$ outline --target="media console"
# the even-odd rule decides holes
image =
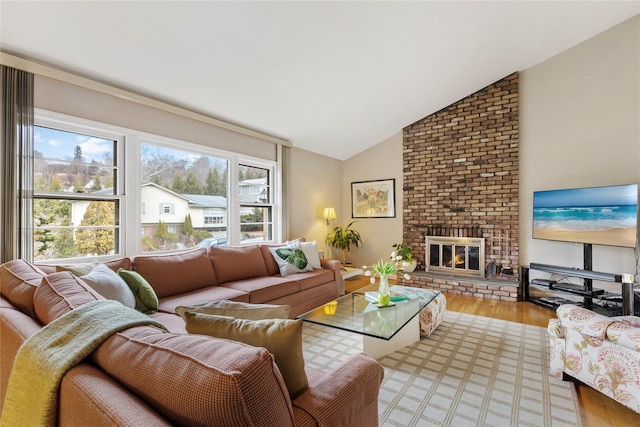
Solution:
[[[591,245],[585,244],[584,254],[585,268],[581,269],[544,264],[532,263],[527,267],[521,265],[520,277],[521,283],[522,299],[553,310],[563,304],[576,304],[576,300],[570,300],[557,296],[531,297],[529,291],[529,286],[535,286],[555,292],[568,293],[582,297],[582,306],[593,311],[602,311],[601,304],[594,304],[593,299],[605,301],[610,305],[622,303],[621,312],[615,314],[634,315],[634,301],[633,284],[628,279],[624,280],[623,274],[613,274],[591,270]],[[593,288],[593,280],[618,283],[622,283],[622,296],[609,294],[603,289]],[[563,276],[563,278],[557,281],[548,279],[529,279],[530,270],[542,271]],[[579,278],[584,280],[582,285],[561,281],[565,278]]]

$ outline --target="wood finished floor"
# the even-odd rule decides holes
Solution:
[[[555,312],[527,302],[506,302],[452,294],[447,293],[447,310],[454,311],[533,325],[546,328],[548,320],[555,317]],[[577,383],[577,391],[582,417],[585,427],[607,427],[640,426],[640,415],[615,401],[585,385]],[[345,281],[345,292],[351,292],[369,284],[369,278],[362,276],[358,276]]]

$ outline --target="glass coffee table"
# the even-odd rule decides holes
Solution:
[[[393,297],[393,305],[380,308],[370,300],[376,295],[368,294],[377,292],[377,285],[371,285],[337,299],[297,317],[305,321],[357,333],[363,336],[363,351],[370,356],[377,359],[392,352],[418,341],[420,337],[418,314],[441,293],[437,291],[403,286],[391,286],[392,293],[402,294],[403,297]]]

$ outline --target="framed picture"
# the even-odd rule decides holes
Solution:
[[[372,181],[352,182],[351,186],[352,210],[352,218],[391,218],[395,217],[395,179],[387,179]]]

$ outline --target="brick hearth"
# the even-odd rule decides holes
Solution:
[[[411,246],[418,263],[417,271],[408,285],[430,287],[468,295],[514,300],[517,296],[519,255],[518,248],[519,177],[518,73],[514,73],[459,101],[403,129],[403,146],[404,210],[403,239]],[[425,235],[459,235],[460,230],[472,230],[486,241],[485,260],[512,269],[514,274],[499,280],[497,284],[486,280],[450,277],[445,278],[425,273]],[[435,230],[440,230],[441,234],[433,234]]]

